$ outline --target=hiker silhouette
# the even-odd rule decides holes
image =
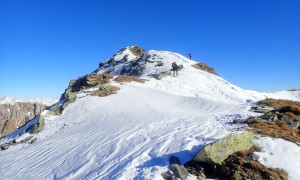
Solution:
[[[190,52],[188,55],[190,59],[192,58],[192,54]]]
[[[173,76],[176,77],[174,76],[178,76],[178,72],[179,66],[175,63],[177,62],[173,62],[172,65]]]

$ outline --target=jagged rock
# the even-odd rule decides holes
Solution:
[[[186,180],[189,174],[186,168],[177,164],[173,164],[169,167],[171,167],[171,169],[173,172],[175,176],[175,178],[178,178],[182,180]]]
[[[203,63],[197,63],[191,66],[195,67],[194,68],[205,71],[218,76],[218,75],[214,69],[214,68],[211,67]]]
[[[171,172],[167,171],[163,173],[160,175],[164,178],[162,179],[168,180],[172,180],[173,179],[172,176]]]
[[[230,135],[215,142],[207,146],[197,154],[194,158],[195,161],[206,162],[212,164],[220,164],[230,155],[238,151],[246,150],[250,148],[253,144],[254,135],[250,132],[245,131],[247,132],[245,132],[241,134],[230,134]]]
[[[40,114],[37,124],[33,126],[32,130],[32,134],[37,134],[38,133],[43,129],[44,125],[44,117],[41,115]]]
[[[61,113],[63,109],[71,103],[75,102],[76,101],[77,93],[82,90],[97,86],[97,85],[106,84],[110,82],[110,80],[115,76],[111,74],[100,74],[92,73],[81,77],[75,80],[71,80],[68,87],[62,95],[60,99],[60,101],[64,100],[64,103],[60,109],[60,111]],[[91,93],[95,95],[99,92],[97,92]]]
[[[33,119],[38,115],[44,110],[47,108],[46,105],[40,103],[22,102],[16,102],[12,104],[0,104],[0,130],[1,136],[5,136],[10,133],[11,133],[21,127],[29,121]]]
[[[144,55],[146,51],[140,47],[136,45],[135,46],[129,47],[129,49],[131,53],[139,58],[143,56]]]
[[[71,86],[68,87],[71,89],[71,92],[77,92],[81,90],[87,89],[91,87],[95,86],[99,84],[102,84],[109,83],[113,76],[112,74],[101,74],[91,73],[93,74],[88,74],[79,78],[74,82],[70,83]]]

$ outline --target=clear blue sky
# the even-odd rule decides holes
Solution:
[[[117,0],[0,0],[0,96],[13,96],[29,98],[34,97],[59,97],[68,85],[68,81],[91,72],[97,68],[99,62],[107,59],[123,47],[137,44],[147,50],[155,49],[176,52],[186,55],[191,52],[195,60],[206,63],[215,68],[220,75],[230,82],[245,89],[268,92],[284,90],[291,88],[300,88],[300,0],[294,0],[153,0],[149,1],[135,0],[121,1]]]

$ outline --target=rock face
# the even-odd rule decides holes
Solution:
[[[230,134],[230,135],[211,144],[207,146],[197,154],[194,158],[195,161],[204,162],[212,164],[219,165],[230,155],[236,152],[249,149],[254,144],[253,139],[254,139],[254,135],[250,132],[245,132],[241,134]]]
[[[114,76],[111,74],[100,74],[92,73],[78,78],[74,80],[71,80],[68,87],[62,95],[60,99],[60,101],[64,100],[64,103],[60,110],[60,113],[67,105],[76,101],[77,93],[82,90],[83,90],[100,85],[106,84],[110,82],[110,81]],[[95,95],[99,94],[98,90],[97,92],[94,92],[93,95]],[[104,93],[99,93],[102,94]]]
[[[194,68],[198,69],[211,73],[211,74],[218,75],[214,69],[214,68],[211,67],[203,63],[198,63],[191,66],[196,67]]]
[[[12,104],[0,104],[0,132],[2,137],[14,131],[25,124],[30,120],[31,120],[41,113],[42,111],[46,109],[46,105],[40,103],[22,102],[16,102]]]
[[[146,52],[145,50],[140,47],[135,45],[136,46],[132,46],[125,48],[121,49],[120,51],[107,61],[99,63],[99,68],[95,71],[96,73],[101,72],[101,74],[114,74],[119,75],[136,76],[140,76],[143,72],[148,58],[143,58]]]

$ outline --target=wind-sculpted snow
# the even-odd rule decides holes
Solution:
[[[245,115],[246,106],[227,104],[222,102],[212,101],[196,97],[179,96],[148,88],[132,83],[123,86],[120,93],[105,98],[93,97],[85,97],[68,106],[62,115],[47,123],[44,130],[39,135],[41,139],[36,144],[28,146],[18,146],[1,153],[0,173],[2,178],[7,179],[13,178],[40,179],[104,179],[127,178],[131,179],[135,177],[155,179],[163,171],[167,169],[169,155],[179,156],[183,162],[192,157],[193,153],[200,149],[205,145],[228,134],[230,130],[236,127],[225,123],[231,118],[221,119],[224,115],[232,113]],[[58,132],[51,132],[48,126],[49,125]],[[57,128],[52,127],[56,124]]]

